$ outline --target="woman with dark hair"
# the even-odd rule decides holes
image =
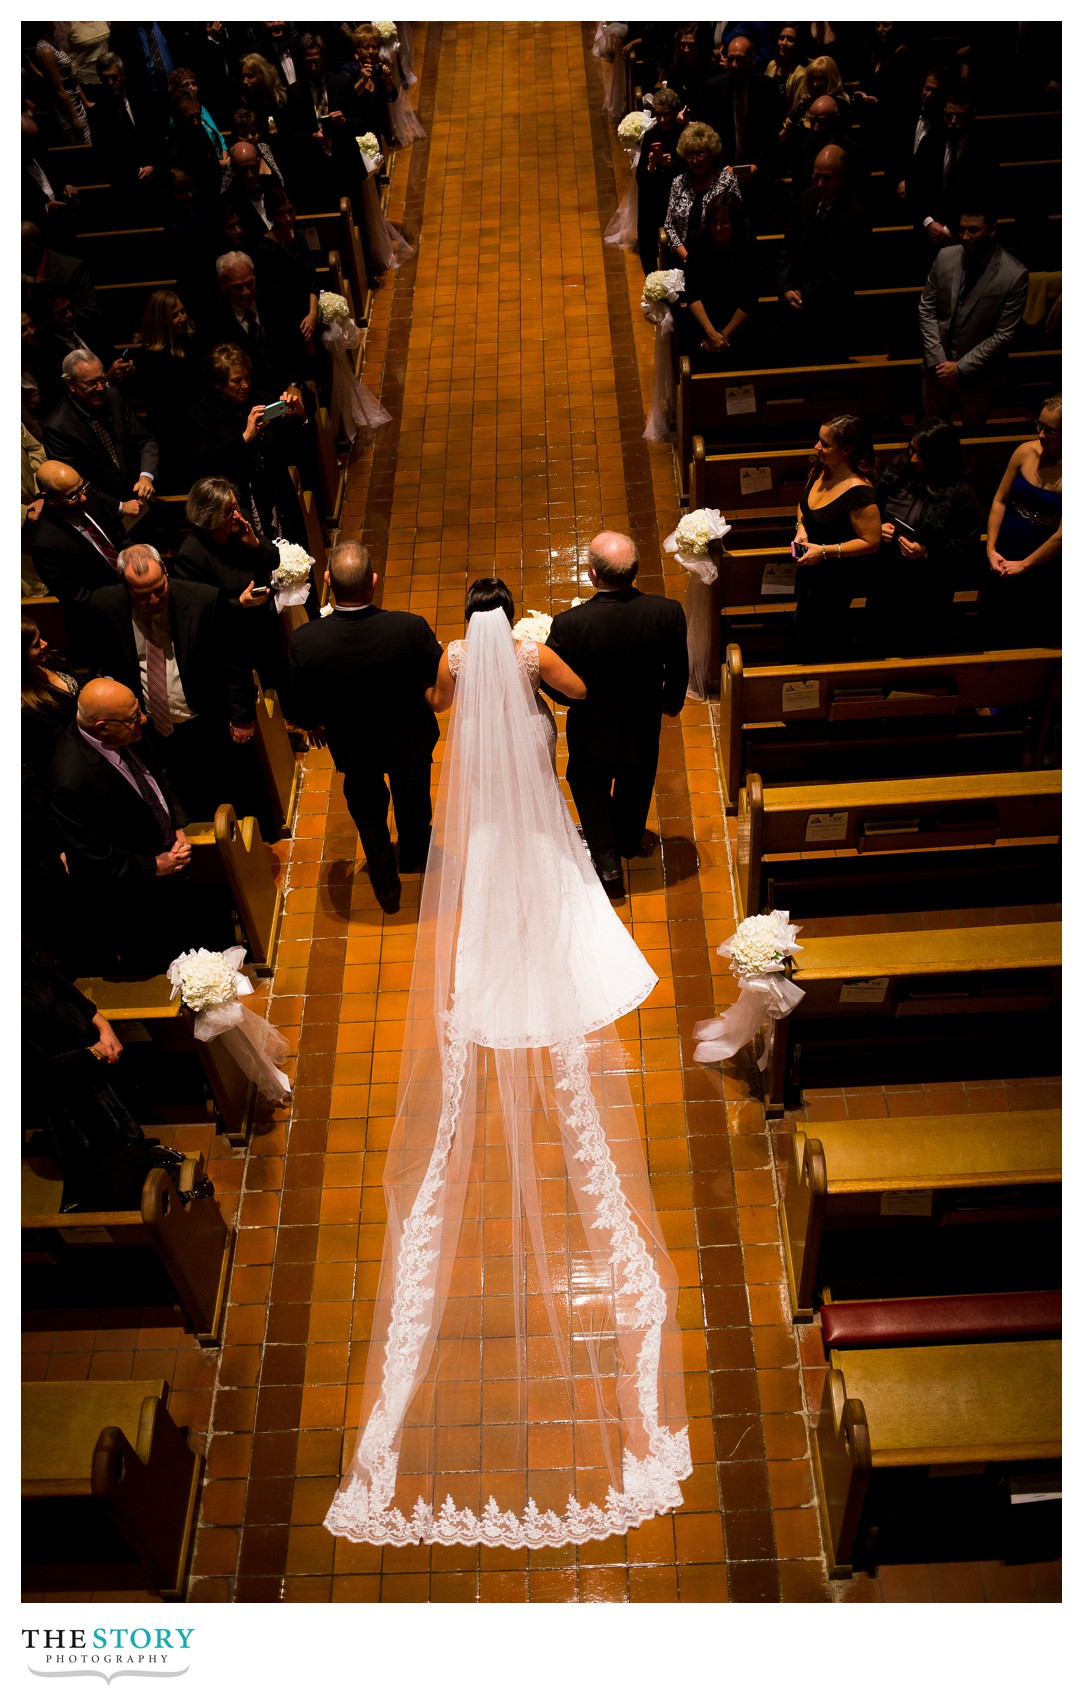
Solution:
[[[684,309],[677,314],[682,351],[689,354],[694,370],[715,370],[756,364],[752,346],[758,292],[752,246],[741,200],[723,192],[710,202],[704,228],[690,243],[685,271]]]
[[[265,408],[275,400],[285,401],[290,417],[304,419],[304,403],[296,386],[290,386],[277,397],[252,390],[252,361],[237,344],[221,343],[210,350],[205,362],[211,383],[185,417],[186,449],[189,465],[198,477],[215,474],[229,480],[238,490],[240,503],[256,531],[271,536],[283,536],[302,545],[306,537],[303,518],[280,437],[278,418],[264,419]]]
[[[265,187],[269,186],[265,180],[271,178],[280,185],[284,185],[284,174],[273,151],[265,141],[261,140],[259,122],[256,115],[250,108],[240,107],[232,114],[231,131],[234,145],[240,142],[247,142],[255,148],[260,160],[260,175]],[[227,159],[223,172],[222,193],[227,195],[233,187],[233,168],[231,159]]]
[[[878,553],[882,544],[880,518],[872,483],[875,460],[871,439],[863,420],[853,415],[840,415],[822,423],[812,456],[813,466],[799,502],[793,552],[798,562],[796,577],[797,598],[796,637],[801,658],[832,659],[849,649],[849,609],[853,596],[864,593],[867,583],[866,558]]]
[[[163,488],[169,491],[178,490],[186,483],[184,417],[194,404],[202,388],[200,366],[193,349],[194,325],[180,296],[171,289],[153,290],[145,307],[136,357],[139,379],[151,432],[159,445],[162,457]]]
[[[722,144],[717,132],[705,123],[695,122],[686,126],[675,145],[684,163],[684,170],[672,183],[664,227],[670,246],[673,263],[683,266],[688,256],[688,245],[704,227],[709,206],[718,195],[725,194],[741,206],[741,195],[736,176],[732,169],[721,160]]]
[[[278,552],[273,543],[253,526],[243,507],[237,487],[226,477],[210,476],[197,479],[189,493],[184,513],[192,529],[181,544],[171,570],[176,578],[208,585],[221,591],[238,612],[237,626],[263,687],[279,690],[288,682],[283,634],[274,605],[271,575],[278,564]]]
[[[654,92],[652,103],[654,122],[642,140],[636,171],[638,194],[638,244],[640,260],[646,275],[658,266],[659,230],[665,218],[672,183],[684,166],[676,147],[683,126],[679,117],[681,103],[678,92],[664,86]]]
[[[171,106],[177,96],[183,95],[196,101],[200,101],[198,79],[194,71],[186,67],[179,67],[168,73],[166,87]],[[212,116],[200,102],[201,124],[220,162],[224,166],[228,160],[228,151],[225,141]]]
[[[319,293],[311,250],[296,232],[296,212],[291,196],[281,185],[272,182],[264,191],[264,211],[271,220],[270,228],[253,250],[252,257],[257,277],[258,297],[274,317],[300,339],[296,368],[299,372],[310,365],[319,325],[318,304]]]
[[[549,751],[555,769],[556,723],[548,703],[538,694],[541,683],[552,686],[564,697],[579,701],[586,697],[586,687],[581,678],[545,644],[526,636],[515,640],[520,671],[527,680],[542,718]],[[474,614],[501,610],[514,628],[514,602],[508,587],[501,579],[494,577],[475,580],[468,589],[465,610],[467,625]],[[437,714],[449,707],[454,696],[455,681],[467,650],[466,639],[452,641],[442,654],[435,683],[426,694],[426,700]]]
[[[869,605],[874,621],[878,654],[922,653],[955,642],[951,606],[955,590],[973,577],[979,556],[982,515],[976,494],[963,475],[961,442],[956,428],[944,419],[928,418],[917,424],[908,448],[882,471],[876,482],[876,498],[881,517],[881,566],[874,589],[870,587]]]
[[[989,510],[986,553],[990,572],[984,589],[982,606],[986,647],[1059,646],[1061,635],[1062,457],[1062,400],[1059,394],[1045,400],[1035,423],[1036,438],[1019,446],[1010,458]]]
[[[785,117],[788,107],[786,92],[788,79],[806,63],[808,53],[804,25],[800,23],[782,23],[779,28],[774,57],[768,62],[764,75],[772,84],[777,92],[779,103],[779,121]]]
[[[21,719],[23,760],[37,778],[43,778],[49,766],[57,740],[76,716],[78,683],[70,674],[45,664],[48,647],[34,620],[23,618],[21,625]]]
[[[683,105],[694,109],[696,99],[704,82],[718,74],[719,68],[713,52],[713,37],[710,25],[689,24],[680,26],[674,46],[672,57],[666,72],[666,84],[680,95]]]

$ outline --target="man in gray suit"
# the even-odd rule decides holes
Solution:
[[[997,244],[995,216],[987,212],[962,212],[959,221],[959,244],[942,249],[934,262],[919,302],[919,319],[924,348],[923,401],[925,413],[950,418],[960,410],[965,428],[972,430],[984,426],[1005,371],[1008,351],[1024,310],[1030,278],[1026,268]]]

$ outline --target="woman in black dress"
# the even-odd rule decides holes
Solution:
[[[296,212],[291,196],[279,184],[271,184],[264,191],[264,209],[272,224],[266,234],[254,247],[252,257],[256,273],[259,300],[295,347],[295,358],[289,369],[313,375],[313,354],[317,344],[319,329],[318,300],[319,293],[311,251],[296,232]]]
[[[78,683],[69,673],[44,663],[48,648],[34,620],[23,618],[22,623],[21,717],[23,760],[37,779],[44,781],[58,739],[76,716]]]
[[[954,590],[977,584],[980,567],[980,541],[983,516],[976,494],[963,476],[961,442],[956,428],[944,419],[930,418],[918,423],[906,452],[885,468],[876,482],[876,498],[881,517],[882,561],[869,597],[878,655],[923,653],[956,646],[958,638],[953,617]]]
[[[149,425],[161,451],[161,489],[167,493],[183,490],[189,482],[185,460],[183,420],[203,388],[201,367],[194,351],[194,325],[181,298],[173,289],[153,290],[144,312],[137,355],[137,367]]]
[[[721,193],[709,205],[705,229],[691,242],[685,272],[685,309],[677,315],[683,353],[690,355],[693,370],[709,371],[756,365],[753,341],[758,296],[755,267],[747,220],[740,198]]]
[[[864,594],[871,581],[867,558],[877,554],[881,546],[881,522],[871,478],[875,463],[871,440],[864,422],[855,415],[839,415],[821,424],[813,454],[813,466],[798,506],[794,544],[797,598],[796,641],[801,658],[828,660],[846,654],[850,647],[849,610],[853,597]]]
[[[271,575],[278,564],[278,552],[273,543],[252,526],[236,485],[222,475],[197,479],[188,496],[185,512],[192,529],[175,556],[172,569],[173,577],[209,585],[221,591],[239,613],[238,624],[262,686],[280,691],[287,682],[286,652],[271,585]]]

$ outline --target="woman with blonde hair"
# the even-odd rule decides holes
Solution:
[[[685,169],[672,183],[664,226],[674,263],[683,266],[687,258],[689,244],[705,226],[707,210],[713,200],[723,193],[733,197],[739,208],[741,195],[734,170],[722,161],[722,144],[717,132],[705,123],[693,122],[684,129],[676,143],[676,150],[683,160]]]
[[[286,88],[276,68],[259,53],[251,53],[241,58],[240,65],[241,78],[247,107],[255,113],[259,126],[260,140],[266,141],[270,135],[277,134],[284,122],[287,97]]]
[[[786,81],[786,93],[788,104],[788,116],[784,128],[803,121],[809,107],[816,100],[826,95],[834,99],[844,117],[849,120],[850,99],[844,87],[838,67],[834,59],[828,55],[820,55],[809,60],[807,64],[792,72]]]

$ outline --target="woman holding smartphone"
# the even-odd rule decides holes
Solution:
[[[839,415],[821,424],[812,457],[813,466],[798,505],[796,530],[792,550],[797,563],[797,648],[802,658],[832,660],[850,649],[849,610],[853,597],[864,593],[868,580],[866,559],[878,553],[881,546],[881,522],[871,478],[876,463],[872,443],[863,421],[854,415]]]

